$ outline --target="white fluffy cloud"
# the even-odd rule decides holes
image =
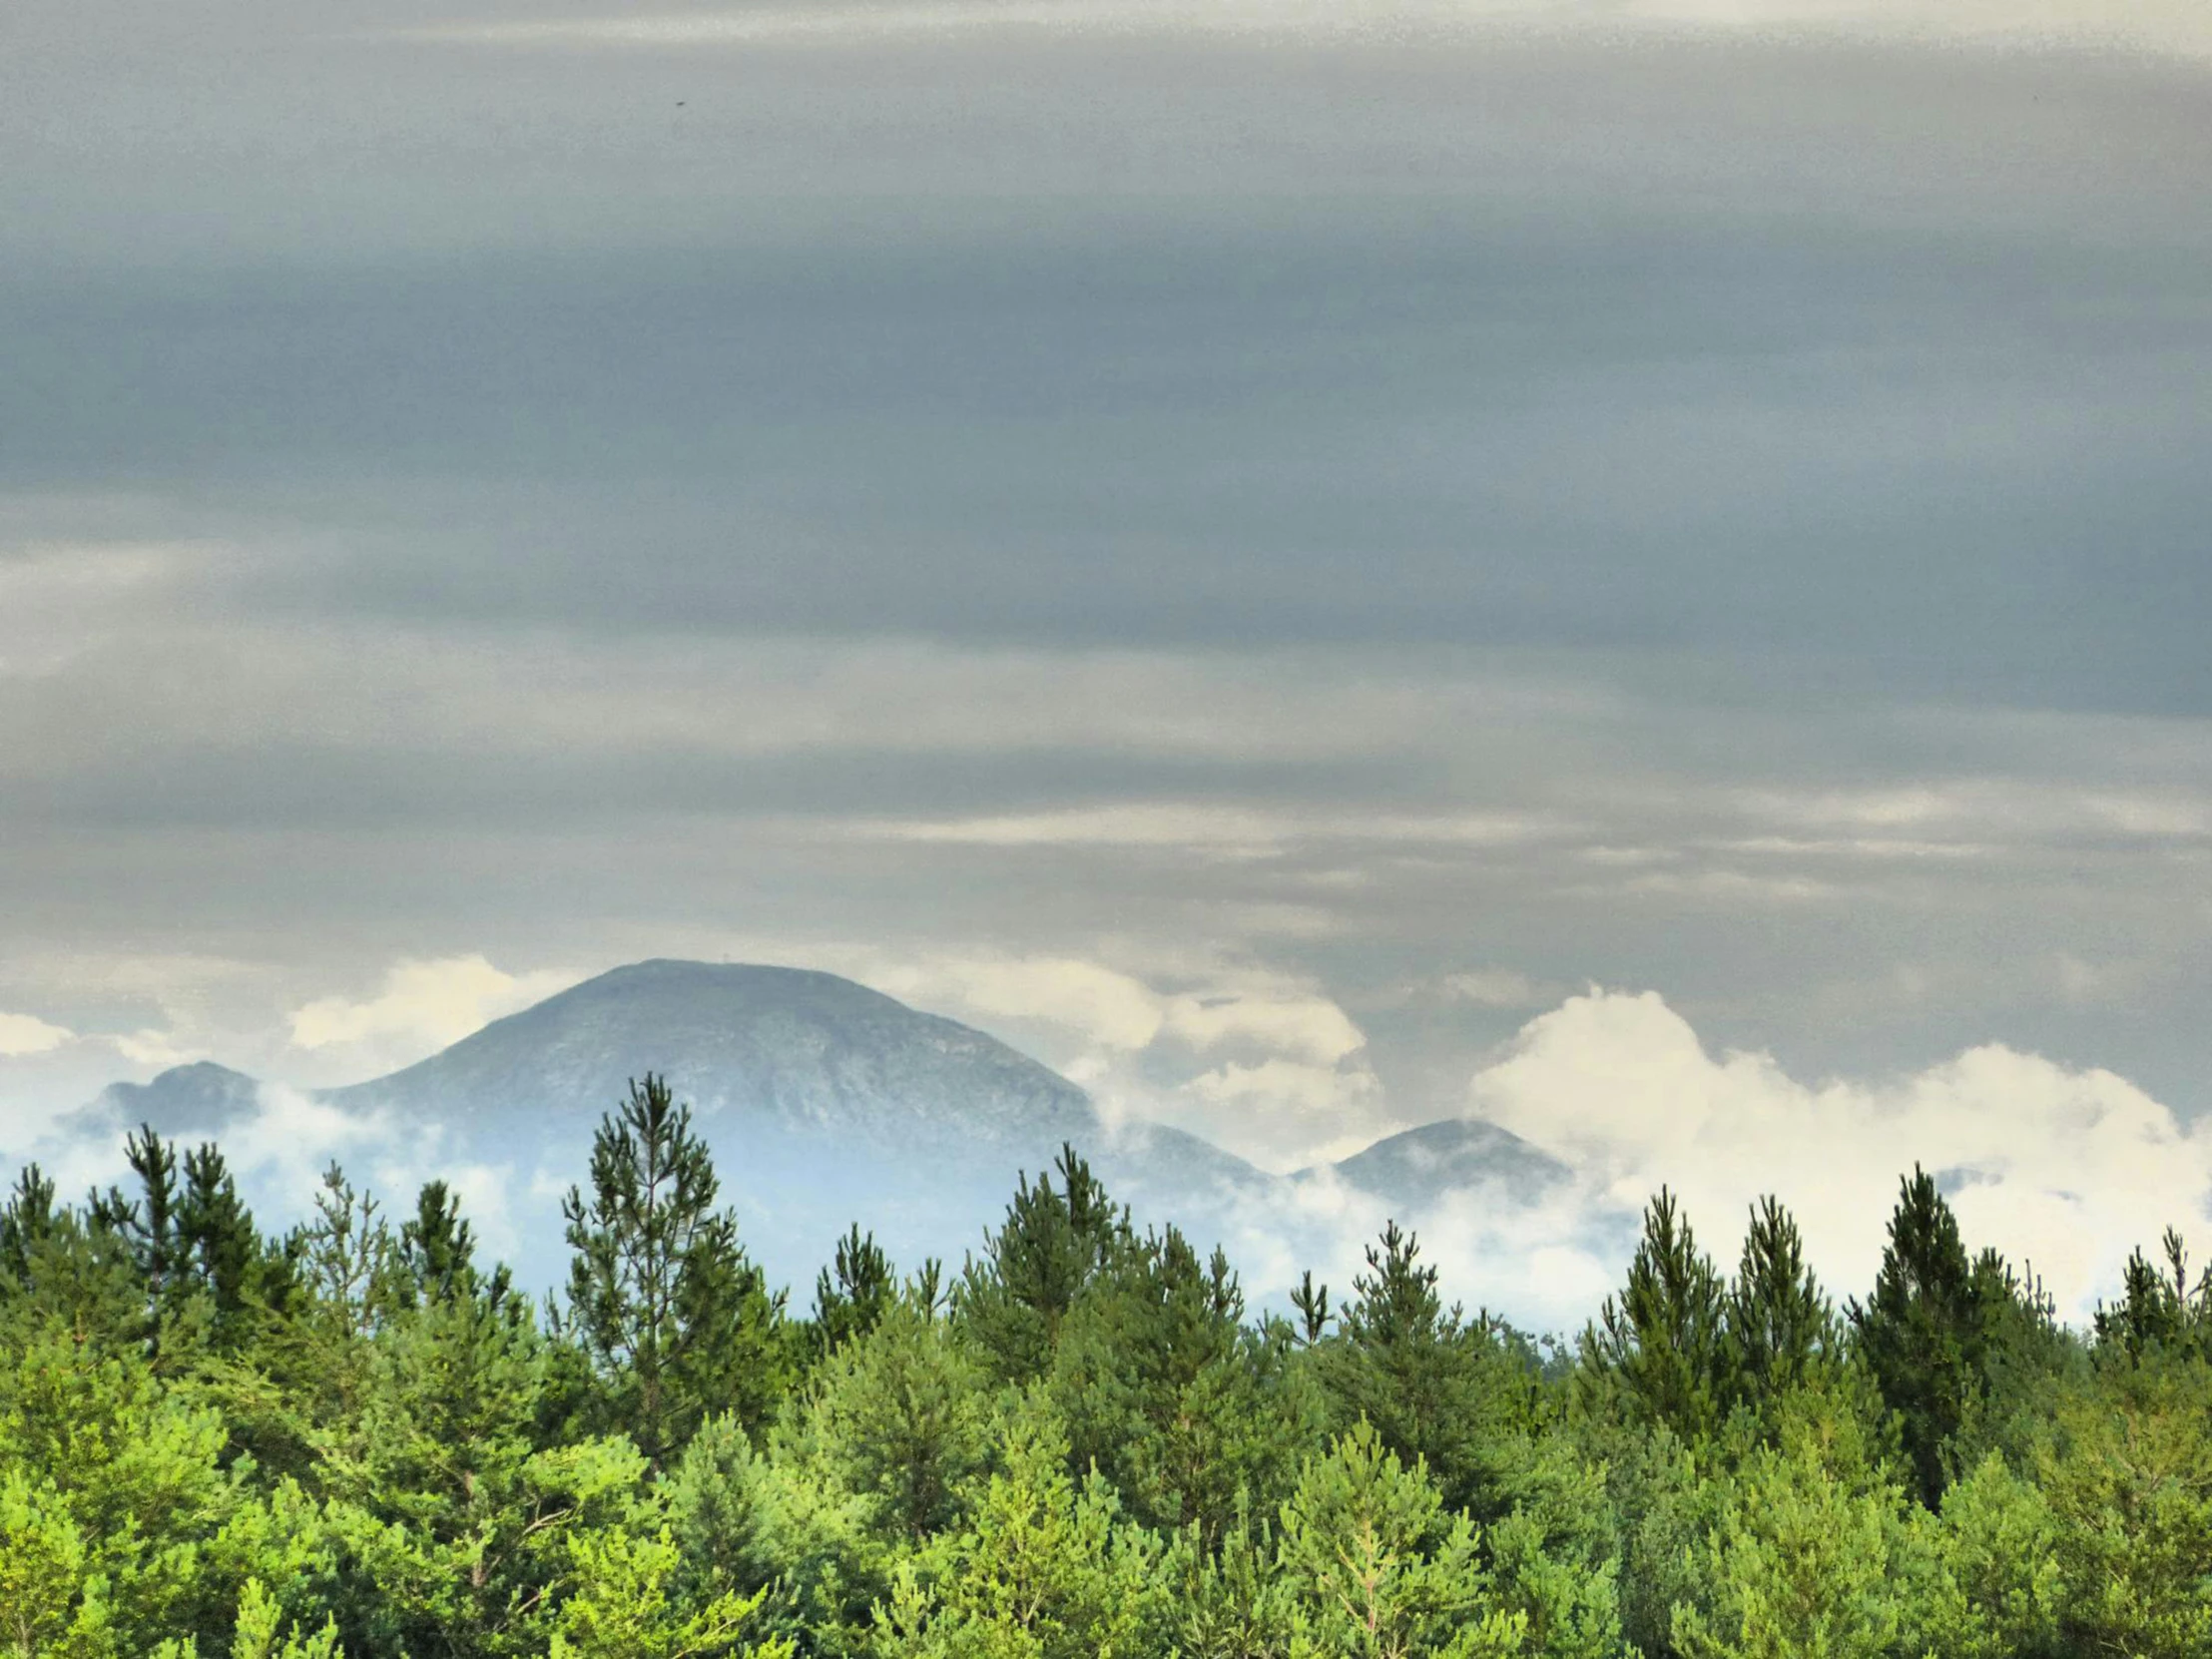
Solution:
[[[1167,1018],[1167,1001],[1138,978],[1096,962],[1069,957],[1036,955],[946,957],[888,967],[867,974],[868,981],[889,995],[952,1004],[978,1017],[1038,1021],[1066,1028],[1099,1047],[1122,1053],[1145,1049],[1160,1035]]]
[[[1374,1142],[1383,1106],[1381,1082],[1363,1063],[1343,1067],[1312,1064],[1276,1056],[1249,1065],[1232,1062],[1200,1075],[1184,1086],[1183,1093],[1208,1107],[1200,1126],[1210,1139],[1263,1168],[1280,1170],[1344,1158]]]
[[[27,1014],[0,1012],[0,1057],[18,1057],[48,1053],[73,1040],[75,1033],[66,1028]]]
[[[439,1049],[476,1031],[495,1018],[527,1006],[575,981],[573,975],[554,972],[508,974],[478,953],[432,960],[403,960],[389,969],[377,994],[359,1001],[332,995],[306,1003],[289,1015],[291,1044],[310,1051],[353,1046],[412,1058]]]
[[[1875,1275],[1899,1177],[1917,1162],[1939,1175],[1971,1245],[1990,1245],[2039,1274],[2066,1313],[2078,1319],[2112,1285],[2129,1250],[2169,1224],[2201,1232],[2212,1192],[2212,1134],[2184,1128],[2168,1108],[2111,1071],[2071,1068],[1999,1045],[1978,1046],[1922,1073],[1877,1082],[1796,1080],[1764,1053],[1709,1053],[1691,1026],[1657,994],[1595,993],[1575,997],[1525,1025],[1506,1053],[1472,1078],[1471,1109],[1571,1164],[1591,1220],[1631,1214],[1662,1183],[1677,1190],[1711,1249],[1732,1257],[1747,1207],[1762,1193],[1777,1193],[1800,1218],[1815,1265],[1841,1293],[1863,1291]]]
[[[861,977],[888,993],[978,1023],[1030,1050],[1088,1089],[1109,1120],[1157,1120],[1188,1128],[1267,1169],[1290,1170],[1358,1149],[1390,1129],[1380,1083],[1367,1059],[1367,1035],[1339,1003],[1297,977],[1248,966],[1201,965],[1178,974],[1174,988],[1099,961],[1067,956],[981,954],[861,966]]]

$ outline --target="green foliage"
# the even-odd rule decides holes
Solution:
[[[1939,1503],[1945,1479],[1944,1447],[1959,1428],[1980,1384],[1988,1347],[1988,1305],[1997,1292],[1998,1274],[1986,1267],[1978,1277],[1966,1254],[1954,1217],[1930,1175],[1918,1168],[1903,1182],[1879,1276],[1869,1302],[1850,1307],[1858,1352],[1890,1408],[1897,1413],[1918,1496],[1932,1508]]]
[[[1067,1473],[1068,1446],[1047,1411],[1026,1401],[1013,1414],[1006,1431],[1002,1467],[983,1482],[966,1527],[928,1543],[897,1569],[888,1601],[879,1612],[876,1652],[884,1659],[1101,1659],[1155,1652],[1165,1617],[1160,1545],[1152,1534],[1127,1521],[1109,1487],[1096,1475],[1078,1485]]]
[[[2068,1651],[2121,1653],[2153,1659],[2212,1653],[2212,1363],[2190,1356],[2108,1375],[2090,1388],[2061,1402],[2035,1463],[2035,1477],[2054,1520],[2052,1541],[2061,1577],[2061,1624]]]
[[[567,1325],[594,1368],[602,1388],[597,1415],[603,1426],[621,1426],[657,1464],[673,1458],[705,1416],[733,1409],[750,1425],[764,1423],[792,1359],[781,1295],[770,1295],[761,1271],[744,1256],[732,1214],[714,1208],[719,1186],[707,1149],[692,1130],[690,1107],[676,1104],[665,1081],[649,1073],[595,1135],[589,1202],[573,1187],[564,1204],[568,1240],[575,1252],[568,1294]]]
[[[1993,1453],[1945,1490],[1940,1527],[1933,1530],[1933,1544],[1939,1557],[1943,1594],[1928,1608],[1932,1651],[1964,1659],[2039,1659],[2064,1653],[2059,1637],[2066,1589],[2057,1554],[2058,1523],[2041,1488],[2013,1472]]]
[[[1178,1231],[1125,1242],[1079,1295],[1065,1317],[1046,1387],[1068,1430],[1075,1469],[1097,1468],[1113,1484],[1126,1509],[1144,1524],[1171,1531],[1194,1525],[1209,1545],[1222,1535],[1242,1499],[1269,1502],[1279,1498],[1296,1469],[1296,1448],[1313,1438],[1322,1401],[1290,1364],[1289,1346],[1278,1335],[1245,1327],[1243,1293],[1219,1250],[1204,1264]]]
[[[1466,1659],[1521,1652],[1528,1617],[1498,1607],[1479,1557],[1477,1529],[1464,1515],[1453,1514],[1418,1459],[1408,1466],[1364,1422],[1339,1438],[1327,1453],[1311,1460],[1282,1512],[1280,1568],[1297,1620],[1290,1653],[1369,1659]]]
[[[871,1329],[899,1294],[896,1276],[889,1260],[870,1234],[863,1234],[856,1222],[835,1246],[832,1263],[819,1274],[811,1335],[817,1356],[829,1354]]]
[[[2122,1300],[2114,1307],[2097,1309],[2093,1327],[2100,1350],[2121,1354],[2134,1363],[2159,1354],[2212,1356],[2212,1269],[2191,1277],[2185,1244],[2179,1232],[2168,1227],[2162,1239],[2163,1267],[2155,1267],[2138,1247],[2126,1265]]]
[[[648,1534],[626,1526],[572,1531],[567,1540],[569,1584],[550,1625],[549,1659],[704,1659],[721,1654],[736,1659],[790,1659],[791,1645],[773,1638],[757,1644],[743,1641],[764,1597],[759,1593],[747,1598],[728,1591],[693,1606],[672,1592],[681,1555],[667,1527]]]
[[[1049,1368],[1062,1325],[1079,1295],[1128,1242],[1131,1230],[1126,1212],[1115,1208],[1083,1159],[1065,1146],[1056,1166],[1061,1179],[1056,1189],[1048,1172],[1031,1183],[1024,1175],[1001,1227],[987,1235],[982,1257],[969,1261],[952,1293],[954,1317],[997,1381],[1015,1382],[1034,1381]]]
[[[1436,1269],[1420,1261],[1417,1239],[1391,1223],[1367,1251],[1367,1272],[1354,1279],[1355,1299],[1342,1310],[1339,1332],[1313,1346],[1312,1363],[1330,1400],[1333,1424],[1341,1431],[1365,1421],[1387,1450],[1430,1471],[1450,1504],[1484,1514],[1501,1513],[1510,1501],[1511,1469],[1525,1435],[1546,1412],[1534,1367],[1485,1316],[1468,1319],[1457,1305],[1445,1308],[1438,1293]]]
[[[1876,1463],[1856,1413],[1845,1403],[1817,1393],[1784,1403],[1774,1443],[1756,1444],[1725,1483],[1713,1527],[1694,1555],[1703,1594],[1675,1609],[1672,1640],[1686,1659],[1795,1659],[1799,1654],[1874,1659],[1901,1651],[1913,1624],[1916,1582],[1927,1576],[1922,1535],[1912,1524],[1905,1496]]]
[[[1753,1209],[1737,1276],[1726,1293],[1723,1367],[1732,1399],[1762,1405],[1813,1380],[1825,1364],[1838,1358],[1842,1335],[1833,1305],[1804,1261],[1801,1235],[1791,1214],[1771,1195]]]
[[[1586,1402],[1618,1409],[1637,1422],[1666,1425],[1680,1435],[1695,1437],[1710,1432],[1726,1411],[1731,1382],[1726,1289],[1711,1260],[1697,1249],[1693,1232],[1671,1193],[1663,1188],[1647,1208],[1643,1235],[1621,1297],[1606,1300],[1597,1322],[1584,1331],[1579,1380]]]
[[[2202,1659],[2212,1646],[2212,1290],[2171,1233],[2159,1267],[2140,1251],[2087,1336],[2064,1330],[2039,1287],[1988,1252],[1972,1258],[1929,1176],[1907,1179],[1879,1282],[1841,1324],[1779,1203],[1756,1206],[1735,1276],[1724,1282],[1662,1192],[1624,1286],[1571,1354],[1449,1305],[1410,1233],[1386,1227],[1342,1308],[1308,1274],[1290,1298],[1296,1321],[1252,1317],[1229,1261],[1170,1230],[1139,1233],[1071,1150],[1016,1198],[946,1297],[935,1262],[904,1285],[857,1225],[818,1280],[812,1320],[795,1327],[745,1257],[687,1113],[649,1076],[596,1138],[590,1195],[571,1193],[571,1295],[543,1321],[477,1246],[451,1190],[432,1181],[397,1226],[335,1167],[284,1239],[260,1236],[218,1151],[130,1137],[134,1187],[70,1206],[31,1168],[0,1204],[0,1656],[185,1659]]]

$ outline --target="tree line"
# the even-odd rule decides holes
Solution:
[[[1653,1199],[1625,1282],[1575,1341],[1540,1341],[1446,1300],[1414,1237],[1390,1224],[1340,1295],[1306,1275],[1286,1317],[1253,1315],[1229,1261],[1117,1206],[1073,1149],[1017,1191],[957,1272],[930,1261],[902,1274],[856,1224],[823,1270],[804,1315],[751,1263],[688,1110],[650,1075],[600,1125],[586,1179],[564,1203],[571,1276],[541,1307],[486,1261],[452,1191],[434,1181],[396,1218],[332,1167],[307,1222],[276,1237],[259,1230],[217,1148],[130,1137],[131,1182],[66,1205],[33,1167],[0,1210],[0,1651],[75,1659],[1956,1659],[2212,1655],[2212,1286],[2171,1231],[2085,1331],[2066,1328],[2034,1281],[1967,1243],[1930,1175],[1904,1177],[1875,1285],[1840,1306],[1807,1267],[1796,1223],[1773,1199],[1756,1206],[1733,1272],[1705,1254],[1671,1193]]]

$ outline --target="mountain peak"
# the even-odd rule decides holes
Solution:
[[[212,1061],[204,1060],[172,1067],[146,1083],[119,1082],[110,1085],[76,1116],[81,1124],[111,1131],[148,1125],[164,1136],[212,1135],[252,1116],[258,1107],[260,1086],[254,1078]]]
[[[1098,1123],[1088,1097],[1070,1082],[987,1035],[828,972],[775,966],[654,959],[615,968],[496,1022],[422,1062],[388,1076],[328,1093],[332,1102],[452,1123],[484,1124],[502,1119],[542,1132],[549,1112],[587,1123],[625,1097],[631,1080],[656,1071],[706,1120],[728,1116],[751,1127],[911,1145],[917,1130],[965,1142],[1037,1144],[1040,1137],[1087,1135]]]

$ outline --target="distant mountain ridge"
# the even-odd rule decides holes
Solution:
[[[211,1135],[252,1117],[258,1111],[260,1084],[254,1077],[208,1060],[172,1067],[146,1083],[119,1082],[110,1085],[75,1116],[80,1126],[126,1129],[147,1125],[164,1135]]]
[[[392,1135],[391,1161],[505,1171],[506,1221],[525,1282],[548,1283],[564,1260],[557,1195],[585,1177],[592,1132],[647,1070],[662,1075],[693,1108],[749,1247],[777,1279],[804,1288],[845,1225],[858,1219],[908,1266],[927,1253],[957,1262],[1001,1212],[1017,1175],[1046,1169],[1064,1142],[1076,1145],[1143,1224],[1173,1222],[1208,1244],[1242,1222],[1294,1218],[1302,1189],[1331,1180],[1404,1217],[1455,1191],[1499,1182],[1527,1194],[1566,1177],[1565,1167],[1493,1124],[1449,1119],[1392,1136],[1338,1164],[1275,1177],[1195,1135],[1159,1124],[1108,1125],[1079,1086],[987,1034],[829,973],[785,967],[656,959],[616,968],[488,1025],[418,1064],[316,1097]],[[114,1131],[144,1122],[177,1137],[219,1136],[256,1113],[260,1086],[245,1074],[206,1061],[107,1089],[80,1117],[86,1127]]]
[[[1337,1178],[1358,1189],[1388,1201],[1418,1207],[1437,1202],[1449,1192],[1496,1183],[1508,1184],[1521,1194],[1534,1194],[1569,1180],[1570,1167],[1497,1125],[1474,1119],[1447,1119],[1394,1134],[1329,1167]]]

